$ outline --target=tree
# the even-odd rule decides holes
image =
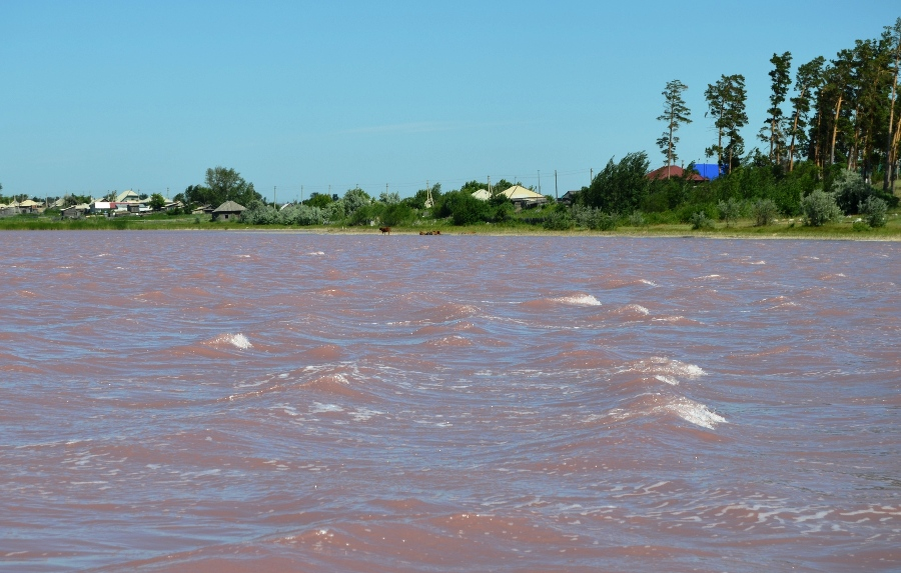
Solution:
[[[803,144],[807,137],[804,129],[808,124],[808,116],[814,90],[818,89],[822,81],[822,73],[825,60],[822,56],[818,56],[809,62],[800,66],[796,73],[795,89],[798,95],[790,99],[793,107],[792,123],[789,132],[791,139],[789,150],[789,171],[794,170],[794,161],[796,149],[796,141]]]
[[[691,123],[690,112],[682,96],[682,92],[689,88],[677,80],[672,80],[666,84],[665,90],[661,93],[664,97],[664,112],[656,119],[666,122],[666,129],[661,137],[656,141],[667,160],[667,166],[671,167],[676,158],[675,147],[679,140],[675,135],[681,124]]]
[[[614,213],[629,214],[636,210],[648,192],[649,181],[647,177],[649,166],[649,161],[645,152],[628,153],[618,164],[611,158],[606,166],[594,179],[589,187],[583,188],[578,197],[578,201],[584,205],[597,208],[608,213]]]
[[[791,81],[790,70],[792,55],[787,51],[780,55],[774,53],[770,61],[775,67],[769,73],[772,91],[770,98],[771,107],[767,110],[768,116],[761,134],[761,140],[769,142],[769,160],[775,163],[779,163],[782,155],[782,149],[784,145],[783,112],[780,105],[785,101]],[[769,134],[765,135],[768,130]]]
[[[303,204],[312,207],[317,207],[323,209],[327,207],[334,200],[327,194],[322,194],[314,192],[311,195],[309,199],[303,202]]]
[[[885,160],[885,167],[883,175],[883,190],[888,192],[891,188],[894,180],[892,168],[896,161],[898,149],[899,135],[901,135],[901,114],[899,114],[899,123],[897,128],[894,123],[894,111],[898,90],[899,70],[901,70],[901,17],[899,17],[893,26],[884,28],[883,41],[887,46],[893,66],[891,70],[892,79],[891,84],[891,94],[889,106],[888,132],[886,137]]]
[[[748,121],[745,109],[746,96],[744,75],[739,74],[727,76],[723,75],[715,84],[708,85],[705,95],[709,105],[708,115],[714,119],[714,125],[717,130],[717,144],[706,149],[706,154],[710,156],[716,154],[721,168],[728,174],[736,164],[744,149],[744,141],[739,131]],[[728,141],[724,147],[724,138]]]
[[[149,202],[149,206],[155,211],[160,211],[164,207],[166,203],[166,199],[159,193],[155,193],[151,195]]]
[[[343,198],[347,216],[352,216],[357,210],[370,204],[372,201],[370,197],[363,189],[357,187],[347,191]]]
[[[262,196],[255,191],[252,183],[247,183],[234,169],[217,166],[206,171],[205,183],[209,191],[207,203],[214,207],[230,200],[243,205],[249,205],[252,200],[262,200]]]

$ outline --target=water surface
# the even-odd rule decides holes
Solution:
[[[613,572],[898,571],[901,567],[901,314],[898,310],[901,243],[560,237],[408,236],[133,231],[129,232],[3,232],[0,319],[0,570],[16,571]]]

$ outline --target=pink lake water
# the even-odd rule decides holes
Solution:
[[[901,288],[901,243],[561,237],[418,236],[126,231],[120,232],[3,232],[0,319],[0,571],[208,572],[297,571],[308,572],[816,572],[901,571]]]

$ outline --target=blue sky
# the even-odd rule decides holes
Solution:
[[[629,2],[616,5],[581,1],[376,2],[80,1],[0,0],[0,195],[60,196],[69,193],[98,195],[128,189],[171,196],[204,179],[205,169],[219,165],[236,169],[263,194],[280,202],[319,192],[341,193],[358,184],[375,197],[387,188],[408,197],[430,182],[450,191],[468,180],[521,180],[553,195],[555,169],[559,194],[589,184],[590,173],[631,151],[647,151],[654,167],[664,162],[655,142],[663,130],[661,93],[668,80],[679,79],[690,88],[683,94],[695,121],[680,130],[679,158],[704,162],[703,150],[714,140],[702,92],[722,74],[744,73],[747,82],[749,125],[743,133],[751,149],[768,105],[770,56],[791,50],[794,67],[819,55],[829,58],[858,39],[875,38],[901,14],[897,1],[868,0],[854,8],[846,2]]]

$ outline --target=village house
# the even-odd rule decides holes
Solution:
[[[246,209],[245,207],[233,201],[230,200],[225,202],[216,209],[212,211],[213,220],[233,220],[240,219],[242,214]]]

